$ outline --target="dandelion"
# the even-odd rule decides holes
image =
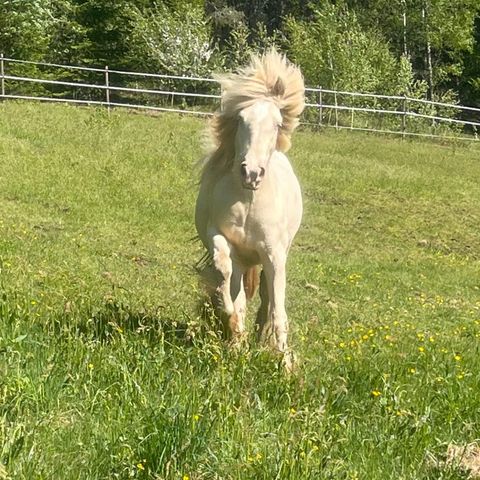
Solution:
[[[418,350],[420,353],[424,353],[425,352],[425,348],[423,346],[420,346],[419,348],[418,346]]]
[[[193,415],[193,419],[195,422],[199,421],[200,417],[200,415],[199,414],[195,414]]]
[[[461,361],[462,357],[458,354],[457,353],[454,357],[455,361]]]
[[[292,416],[296,414],[296,409],[292,407],[291,407],[289,411],[290,415]]]
[[[414,368],[410,368],[409,371],[409,373],[414,374],[416,373],[416,369]]]
[[[91,370],[93,370],[94,367],[93,363],[89,363],[88,365],[88,369]]]
[[[146,469],[145,468],[143,464],[141,463],[139,463],[136,465],[138,469],[142,471]]]
[[[190,480],[190,479],[189,475],[185,474],[184,474],[182,478],[182,480]]]
[[[339,348],[345,348],[346,345],[345,342],[340,342],[339,344]]]
[[[381,392],[377,390],[374,390],[370,393],[375,397],[379,397],[381,394]]]

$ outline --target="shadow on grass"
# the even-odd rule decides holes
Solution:
[[[213,312],[213,308],[205,302],[199,301],[195,312],[190,312],[179,305],[150,307],[151,308],[134,307],[125,302],[112,299],[106,299],[92,307],[81,310],[74,308],[56,316],[54,322],[49,322],[51,328],[53,323],[54,334],[64,336],[80,336],[86,339],[107,343],[113,341],[121,335],[130,335],[141,336],[149,342],[156,343],[161,339],[167,343],[189,347],[212,338],[221,338],[221,331],[219,323]]]

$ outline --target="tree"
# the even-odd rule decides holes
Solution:
[[[387,43],[374,30],[370,31],[362,28],[355,14],[345,6],[335,6],[325,0],[311,21],[299,21],[290,16],[286,23],[286,32],[288,39],[289,51],[293,59],[301,66],[308,83],[334,89],[372,92],[379,91],[388,92],[396,89],[396,73],[398,69],[398,62],[390,51]]]
[[[50,43],[50,28],[52,21],[50,6],[50,2],[45,2],[41,0],[4,0],[0,5],[0,51],[7,56],[15,57],[19,59],[28,60],[41,60],[47,51]]]
[[[397,57],[407,54],[411,59],[416,76],[429,84],[429,97],[440,95],[450,88],[457,88],[464,67],[463,59],[472,50],[474,42],[474,21],[480,10],[480,3],[476,0],[344,0],[355,11],[363,28],[372,28],[379,32],[390,43],[392,50]]]

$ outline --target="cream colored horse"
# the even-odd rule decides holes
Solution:
[[[217,304],[229,318],[228,325],[233,339],[239,339],[245,331],[246,297],[252,292],[257,264],[263,266],[260,282],[261,305],[257,315],[258,337],[271,343],[275,349],[284,354],[286,365],[290,366],[287,341],[288,323],[285,307],[286,267],[287,254],[301,221],[302,203],[300,185],[284,152],[290,147],[290,136],[298,124],[298,118],[304,107],[304,84],[300,70],[272,49],[263,56],[253,57],[251,63],[236,74],[219,77],[222,88],[222,107],[212,121],[212,131],[216,149],[208,156],[203,169],[195,216],[195,222],[199,236],[212,258],[217,280],[214,289]]]

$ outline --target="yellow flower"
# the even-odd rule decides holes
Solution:
[[[193,420],[196,421],[198,421],[200,419],[200,415],[198,414],[194,414],[193,416]]]
[[[409,373],[413,374],[416,373],[416,369],[414,368],[410,368],[409,371]]]
[[[190,480],[190,479],[189,475],[185,474],[184,476],[183,474],[182,480]]]
[[[454,359],[457,361],[459,361],[463,358],[458,354],[457,353],[454,357]]]
[[[374,397],[379,397],[381,394],[381,392],[377,390],[374,390],[371,392]]]
[[[91,363],[88,364],[88,369],[91,370],[94,368],[94,365]]]
[[[296,413],[296,412],[295,408],[291,407],[289,411],[290,413],[290,415],[295,415]]]
[[[424,353],[425,349],[423,346],[419,346],[421,347],[418,347],[418,351],[421,353]]]
[[[139,463],[136,465],[138,469],[143,471],[144,469],[145,471],[145,468],[143,464],[141,463]]]

